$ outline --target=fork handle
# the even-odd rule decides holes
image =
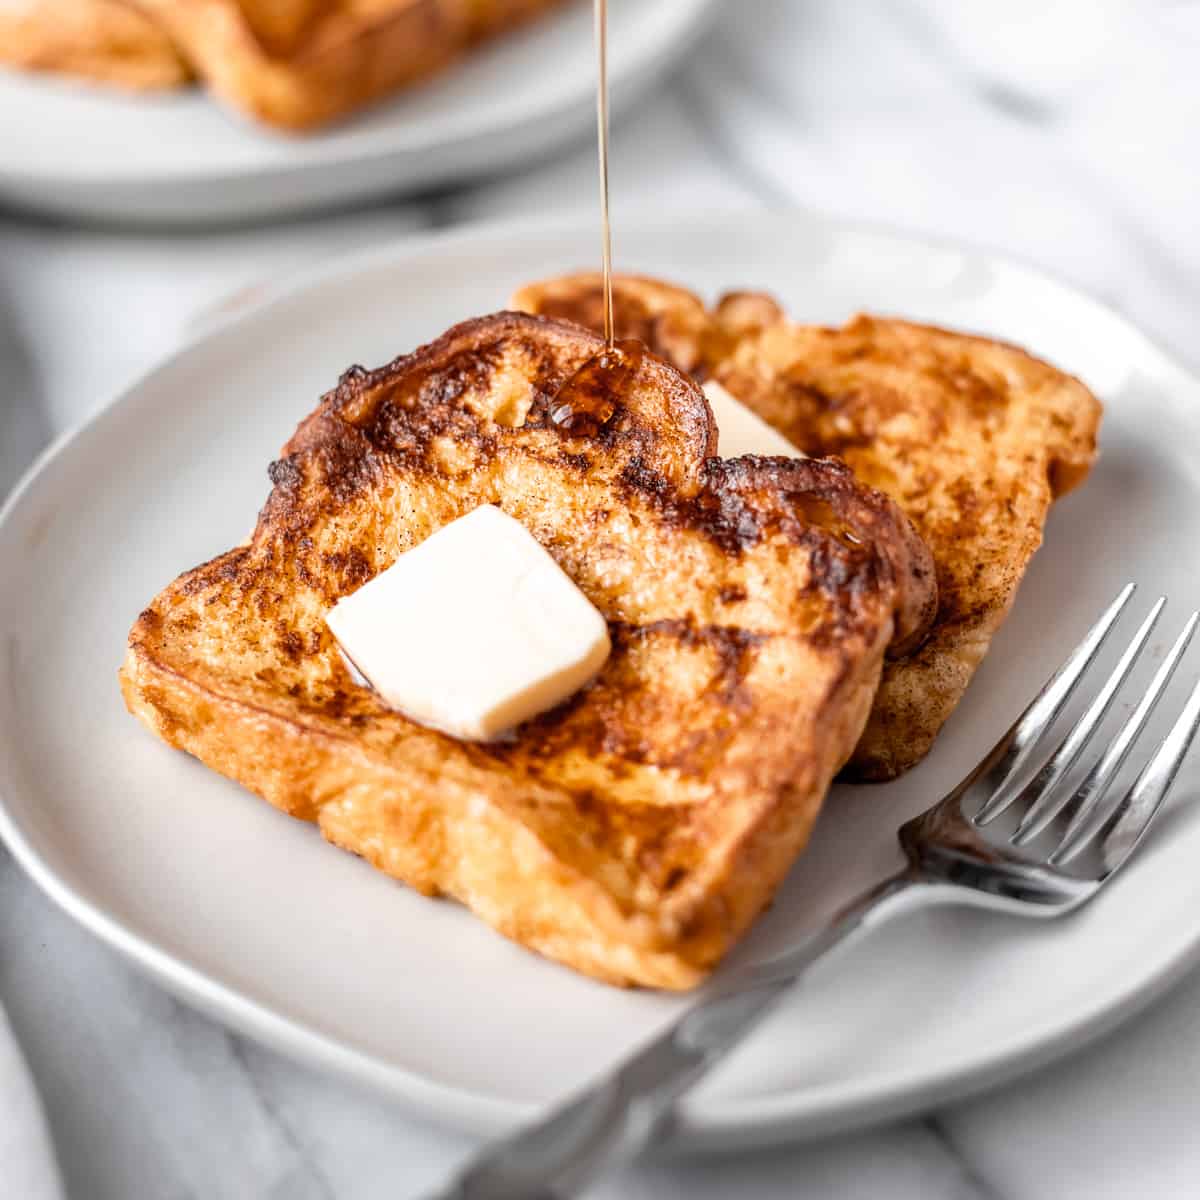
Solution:
[[[810,965],[874,921],[868,921],[918,881],[905,872],[877,886],[837,914],[827,926],[784,955],[732,977],[724,987],[719,986],[628,1059],[531,1124],[484,1148],[445,1189],[429,1194],[425,1200],[562,1200],[577,1195],[607,1167],[634,1157],[668,1124],[677,1099],[735,1047],[757,1024]]]

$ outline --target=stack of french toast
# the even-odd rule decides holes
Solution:
[[[199,81],[234,109],[269,125],[295,131],[326,125],[443,69],[472,47],[524,23],[562,0],[67,0],[10,0],[0,7],[0,63],[81,77],[136,90],[169,89]]]
[[[250,540],[172,582],[135,622],[121,679],[127,705],[153,731],[423,894],[452,896],[524,946],[608,982],[678,989],[703,981],[764,908],[805,846],[835,776],[890,780],[928,753],[1010,608],[1055,499],[1084,480],[1094,460],[1101,406],[1079,381],[1009,345],[892,319],[861,316],[840,329],[797,325],[766,295],[734,291],[711,308],[686,289],[646,278],[617,278],[615,331],[646,346],[612,382],[600,418],[581,427],[560,420],[555,397],[605,348],[600,278],[578,274],[521,287],[507,312],[471,321],[376,371],[352,368],[301,424],[271,468],[272,490]],[[612,650],[593,682],[498,740],[461,739],[404,716],[355,674],[325,622],[330,610],[440,530],[483,505],[496,506],[530,532],[605,619]],[[784,436],[793,453],[723,457],[713,387]]]

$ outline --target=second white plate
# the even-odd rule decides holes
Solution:
[[[151,738],[124,710],[115,681],[127,630],[142,605],[180,571],[239,542],[268,490],[264,469],[297,422],[350,362],[381,363],[467,316],[499,308],[516,283],[591,261],[597,236],[591,224],[469,232],[361,256],[309,280],[188,347],[45,457],[0,522],[0,831],[27,870],[68,911],[192,1003],[276,1046],[389,1089],[428,1115],[478,1129],[507,1126],[601,1068],[679,1010],[682,999],[610,990],[523,952],[453,905],[425,900],[323,843],[318,834]],[[750,219],[621,228],[619,265],[686,281],[710,295],[730,285],[770,288],[801,318],[837,321],[862,306],[1016,339],[1084,377],[1107,401],[1101,461],[1090,483],[1059,505],[1010,621],[928,761],[894,785],[834,790],[813,844],[741,954],[778,949],[896,864],[895,826],[944,792],[977,760],[1126,578],[1173,597],[1163,642],[1200,597],[1193,552],[1200,539],[1200,385],[1120,318],[1068,288],[984,254],[785,216]],[[816,972],[738,1055],[684,1105],[681,1137],[709,1148],[827,1132],[909,1111],[1043,1062],[1134,1010],[1191,962],[1200,940],[1200,823],[1192,768],[1155,837],[1122,879],[1079,916],[1046,926],[953,911],[898,922]]]
[[[70,217],[150,224],[244,220],[283,216],[369,198],[435,187],[509,168],[594,129],[595,59],[590,4],[577,2],[477,52],[438,77],[329,130],[299,137],[270,132],[229,113],[198,88],[174,94],[134,96],[63,79],[0,70],[0,197],[32,209]],[[610,82],[614,112],[630,106],[692,46],[716,0],[613,0],[610,18]]]

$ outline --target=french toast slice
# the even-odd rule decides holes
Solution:
[[[473,44],[506,31],[562,0],[281,0],[137,0],[185,53],[197,75],[223,100],[251,117],[284,129],[303,130],[325,125],[443,69]]]
[[[142,12],[124,0],[8,0],[0,5],[0,62],[24,69],[73,75],[132,90],[166,89],[184,84],[190,77],[189,69],[164,31]]]
[[[278,9],[257,0],[139,0],[145,10],[182,50],[196,74],[219,99],[252,118],[283,129],[302,130],[324,125],[441,70],[459,54],[469,33],[469,0],[289,0]]]
[[[698,380],[715,379],[807,454],[842,457],[861,481],[890,495],[908,515],[932,551],[937,571],[939,610],[930,636],[921,646],[887,662],[869,723],[846,769],[853,778],[890,780],[922,760],[962,696],[1011,606],[1031,558],[1040,544],[1052,501],[1084,481],[1095,459],[1101,405],[1081,382],[1012,345],[895,319],[858,316],[840,329],[793,324],[770,296],[749,292],[728,293],[710,311],[699,297],[676,285],[627,275],[615,283],[615,317],[620,336],[636,336]],[[603,310],[600,276],[584,272],[525,286],[511,300],[512,307],[600,328]]]
[[[693,986],[711,970],[766,904],[805,843],[830,781],[856,743],[872,703],[888,645],[921,637],[935,604],[929,553],[897,506],[833,461],[713,457],[716,430],[704,395],[690,379],[652,354],[631,358],[608,396],[612,411],[572,432],[550,416],[551,400],[604,343],[579,327],[509,312],[468,322],[375,372],[353,367],[300,426],[269,471],[274,485],[250,541],[181,576],[154,599],[133,627],[120,681],[127,705],[152,731],[423,893],[454,896],[503,933],[538,952],[606,981],[676,989]],[[573,698],[494,743],[466,743],[410,722],[352,679],[323,621],[330,607],[448,522],[490,502],[529,529],[606,619],[614,650],[597,679]]]

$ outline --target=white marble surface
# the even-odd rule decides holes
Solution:
[[[993,246],[1038,263],[1097,292],[1196,364],[1200,349],[1200,4],[1183,0],[1012,0],[1005,5],[927,0],[861,0],[853,5],[757,0],[730,6],[715,36],[645,110],[617,128],[614,169],[618,262],[621,218],[642,208],[757,207],[785,202]],[[390,1200],[412,1193],[470,1151],[468,1140],[424,1127],[391,1103],[247,1043],[175,1003],[51,907],[0,849],[0,992],[42,1095],[69,1195],[78,1200],[277,1197],[288,1200]],[[1006,1089],[902,1125],[814,1145],[721,1160],[646,1164],[597,1189],[596,1196],[638,1200],[787,1197],[1059,1200],[1200,1195],[1200,975],[1192,976],[1132,1024],[1072,1058]],[[586,146],[558,161],[482,187],[279,228],[188,235],[75,230],[0,214],[1,493],[43,439],[80,418],[173,346],[197,315],[232,292],[342,250],[461,221],[560,208],[590,211],[595,198],[592,149]],[[0,1197],[15,1196],[0,1164]]]

